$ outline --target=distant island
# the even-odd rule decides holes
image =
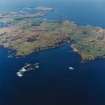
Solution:
[[[9,48],[16,51],[16,56],[25,56],[37,51],[39,51],[50,48],[56,47],[63,43],[68,43],[73,49],[75,51],[80,54],[81,58],[84,60],[90,60],[94,59],[98,57],[104,57],[105,55],[105,29],[98,27],[88,25],[86,26],[80,26],[73,22],[68,20],[62,21],[50,20],[46,20],[40,17],[42,17],[46,15],[51,11],[53,10],[53,8],[43,7],[39,7],[35,8],[25,8],[21,10],[13,12],[5,13],[0,13],[0,47]]]

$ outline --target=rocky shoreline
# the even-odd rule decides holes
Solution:
[[[31,54],[31,53],[41,51],[49,48],[53,48],[58,47],[63,43],[69,43],[73,50],[79,54],[83,60],[92,60],[99,57],[104,57],[105,55],[105,29],[100,28],[102,27],[86,26],[80,26],[71,21],[67,20],[63,21],[52,21],[41,19],[40,20],[41,14],[38,19],[38,16],[37,18],[32,16],[33,14],[33,11],[29,12],[26,14],[26,12],[24,13],[29,16],[26,18],[21,18],[21,16],[20,14],[14,18],[14,15],[9,18],[3,18],[2,22],[9,23],[9,25],[11,26],[7,27],[0,28],[0,46],[11,49],[16,51],[16,56],[25,56]],[[45,15],[47,13],[51,10],[52,12],[52,9],[50,8],[44,8],[44,9],[41,7],[37,9],[37,14],[41,12],[40,11]],[[35,13],[34,15],[36,15],[36,11]]]

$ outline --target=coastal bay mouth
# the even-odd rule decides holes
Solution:
[[[44,50],[40,52],[31,54],[22,58],[15,58],[15,56],[12,58],[7,58],[7,49],[1,49],[0,52],[3,51],[3,52],[0,56],[2,56],[3,61],[0,61],[0,66],[1,72],[0,74],[5,76],[3,77],[2,75],[2,80],[0,79],[1,82],[3,79],[3,81],[5,84],[6,85],[2,84],[2,88],[3,86],[7,86],[1,91],[5,92],[6,89],[8,93],[8,96],[6,94],[5,96],[5,100],[8,100],[8,97],[9,95],[9,101],[5,101],[4,103],[8,103],[9,105],[13,105],[13,103],[15,104],[20,103],[20,105],[21,105],[21,102],[26,103],[26,105],[27,105],[28,102],[32,103],[32,102],[41,104],[41,101],[40,102],[38,101],[37,100],[43,100],[42,96],[44,96],[44,98],[47,103],[50,99],[53,103],[54,98],[52,99],[52,96],[57,94],[58,95],[57,97],[59,98],[59,91],[62,95],[64,94],[62,91],[61,87],[64,88],[63,91],[66,91],[65,96],[68,90],[69,93],[67,94],[71,93],[71,89],[66,90],[66,87],[71,87],[71,85],[73,90],[73,87],[75,92],[75,87],[74,89],[76,82],[74,85],[72,81],[80,77],[77,77],[75,76],[80,74],[83,75],[82,73],[78,72],[79,71],[78,66],[79,68],[80,56],[73,52],[71,48],[70,49],[68,44],[65,44],[57,48],[52,49]],[[19,79],[16,75],[16,71],[17,73],[19,69],[24,66],[25,63],[36,63],[34,62],[38,62],[40,63],[40,67],[39,70],[35,71],[30,71],[30,72],[25,74],[23,78]],[[72,72],[68,70],[69,65],[70,66],[72,66],[77,70],[72,71]],[[33,97],[37,97],[35,102],[33,98]],[[48,88],[50,89],[48,93]],[[27,96],[29,98],[26,100]],[[25,99],[21,98],[24,97]],[[53,92],[51,91],[52,89],[53,91]],[[48,102],[50,103],[51,101],[50,101]],[[73,78],[72,80],[70,79]],[[9,86],[8,84],[9,81]],[[57,82],[57,86],[56,84]],[[14,97],[14,101],[13,99]]]

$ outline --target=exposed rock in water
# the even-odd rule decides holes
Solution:
[[[27,64],[24,66],[16,73],[18,77],[23,77],[25,73],[33,70],[39,69],[39,63],[34,63],[36,64]]]

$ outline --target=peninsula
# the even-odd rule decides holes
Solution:
[[[16,56],[25,56],[30,54],[34,52],[46,49],[53,47],[56,47],[63,43],[68,43],[73,49],[75,51],[80,54],[81,58],[84,60],[90,60],[94,59],[98,57],[104,57],[105,55],[105,29],[101,28],[102,27],[88,26],[90,25],[84,26],[80,26],[73,22],[68,20],[62,21],[50,20],[46,20],[42,17],[48,14],[49,12],[53,10],[52,8],[44,7],[39,7],[32,9],[33,8],[28,8],[13,12],[7,13],[0,13],[0,47],[9,48],[16,51]]]

